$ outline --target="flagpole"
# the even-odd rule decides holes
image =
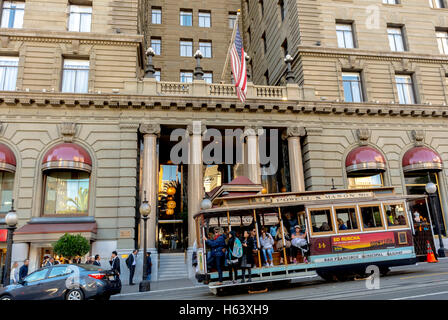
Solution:
[[[231,40],[229,45],[228,50],[226,57],[225,63],[223,69],[223,71],[221,77],[221,82],[223,82],[224,81],[225,73],[228,63],[229,55],[230,57],[231,48],[235,40],[236,35],[236,31],[238,27],[238,23],[240,14],[240,9],[238,9],[236,21],[234,27],[232,34]]]

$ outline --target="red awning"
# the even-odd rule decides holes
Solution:
[[[426,147],[414,147],[406,152],[403,157],[402,164],[404,172],[418,171],[427,170],[442,170],[443,168],[441,157],[434,151]]]
[[[382,154],[377,150],[371,147],[367,146],[364,146],[353,149],[347,156],[346,161],[346,167],[347,173],[355,172],[374,171],[381,172],[386,170],[386,162]]]
[[[8,230],[6,229],[0,229],[0,242],[6,242],[7,240],[7,234]]]
[[[11,172],[15,172],[16,170],[16,159],[14,154],[10,148],[4,144],[0,143],[0,170]]]
[[[44,157],[42,164],[43,164],[43,170],[54,169],[70,169],[81,170],[89,172],[91,171],[92,163],[91,158],[89,154],[85,149],[78,145],[73,143],[63,143],[53,147],[48,151]]]
[[[92,222],[88,223],[66,223],[52,224],[54,223],[27,224],[21,228],[14,232],[15,235],[34,234],[65,233],[82,233],[86,232],[95,233],[97,232],[97,226],[96,222]]]

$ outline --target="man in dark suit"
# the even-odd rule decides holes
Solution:
[[[100,257],[98,254],[96,255],[95,255],[93,263],[93,265],[100,266],[101,266]]]
[[[23,280],[28,274],[28,269],[29,261],[27,258],[24,262],[24,264],[20,267],[19,272],[19,281]]]
[[[129,279],[129,284],[132,285],[136,285],[133,283],[133,279],[135,272],[136,262],[137,258],[138,250],[135,249],[128,257],[126,260],[126,263],[128,267],[130,272]]]
[[[112,254],[111,259],[109,262],[111,266],[111,269],[115,271],[117,274],[117,278],[119,278],[121,272],[120,265],[120,260],[116,251],[113,251]]]

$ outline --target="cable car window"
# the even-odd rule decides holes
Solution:
[[[407,221],[407,217],[404,206],[403,204],[385,204],[384,206],[384,210],[386,214],[386,218],[388,227],[401,226],[406,226],[408,225]]]
[[[311,224],[313,233],[329,233],[333,232],[333,226],[331,214],[331,210],[329,207],[328,209],[324,209],[310,210]]]
[[[339,231],[350,231],[357,230],[360,228],[359,227],[357,219],[356,209],[353,207],[350,207],[346,208],[335,208],[336,215],[337,225]]]
[[[363,227],[365,229],[383,228],[383,224],[381,215],[381,211],[379,206],[364,206],[366,207],[361,207],[361,212]]]

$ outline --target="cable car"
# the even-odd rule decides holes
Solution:
[[[284,281],[289,282],[318,275],[327,280],[344,280],[352,274],[364,275],[368,266],[375,265],[384,276],[390,267],[416,264],[416,254],[413,242],[414,226],[410,206],[411,201],[422,200],[426,201],[426,195],[397,195],[392,187],[383,188],[313,191],[298,193],[260,194],[246,194],[240,192],[233,195],[228,192],[224,192],[212,198],[212,207],[201,211],[195,215],[198,263],[196,278],[208,285],[212,293],[217,294],[240,287],[251,288]],[[256,235],[255,240],[258,250],[253,252],[254,266],[251,270],[252,276],[251,282],[237,283],[230,281],[218,282],[218,274],[213,264],[206,264],[212,260],[204,238],[210,239],[210,231],[216,229],[224,229],[226,233],[233,230],[240,238],[245,230],[254,231]],[[272,256],[272,261],[265,261],[260,246],[260,234],[262,227],[267,233],[276,230],[277,234],[273,236],[275,252]],[[291,237],[298,229],[304,232],[307,246],[292,250]],[[223,273],[224,280],[231,278],[225,267]],[[241,269],[238,274],[241,278]]]

